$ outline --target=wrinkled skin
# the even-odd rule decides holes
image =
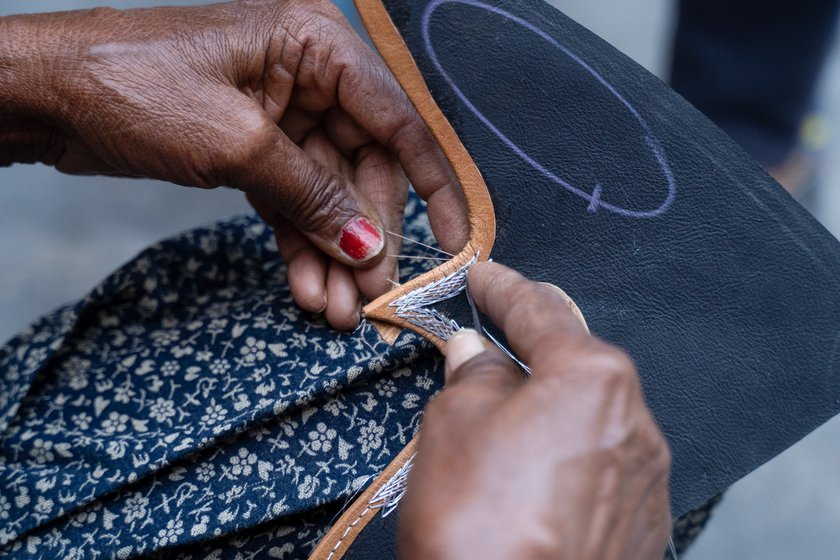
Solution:
[[[371,299],[387,291],[397,276],[396,254],[400,253],[400,240],[385,231],[400,232],[409,179],[428,204],[433,230],[445,250],[460,251],[468,236],[464,197],[434,140],[384,64],[352,30],[338,10],[327,0],[253,0],[208,6],[118,11],[110,9],[0,18],[0,164],[43,161],[66,173],[146,177],[202,188],[226,186],[243,190],[262,217],[275,228],[281,255],[288,264],[291,289],[296,302],[308,311],[323,312],[334,327],[349,329],[359,323],[361,295]],[[384,237],[384,247],[353,260],[339,246],[343,226],[361,215]]]
[[[470,286],[476,301],[504,331],[514,350],[534,371],[526,383],[521,372],[502,352],[485,345],[475,332],[460,333],[450,341],[447,350],[446,389],[427,407],[408,491],[401,505],[400,534],[402,556],[405,560],[496,559],[613,560],[661,560],[671,528],[668,497],[669,449],[644,403],[634,364],[624,353],[587,334],[558,293],[548,286],[528,281],[498,264],[479,264],[470,271]]]

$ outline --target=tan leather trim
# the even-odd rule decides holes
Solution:
[[[349,509],[344,512],[309,557],[309,560],[338,560],[343,556],[361,532],[375,515],[379,515],[379,510],[371,508],[369,503],[382,486],[390,480],[405,464],[416,451],[417,438],[416,435],[399,454],[365,491],[357,498]]]
[[[561,288],[553,284],[546,282],[540,282],[544,285],[557,291],[561,296],[575,317],[581,324],[589,335],[591,333],[588,324],[582,312],[572,298]]]
[[[477,254],[480,260],[486,260],[491,252],[495,238],[495,216],[491,200],[485,183],[478,169],[454,130],[433,99],[406,45],[384,6],[380,0],[355,0],[356,7],[371,38],[385,61],[435,138],[451,166],[463,190],[468,206],[470,226],[470,240],[466,246],[455,258],[425,274],[409,281],[372,302],[363,309],[364,318],[372,321],[386,340],[394,340],[393,332],[383,331],[382,326],[388,324],[411,329],[433,342],[441,350],[445,342],[395,316],[394,309],[389,306],[394,300],[414,290],[455,272]]]

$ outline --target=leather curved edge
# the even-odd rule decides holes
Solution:
[[[588,324],[581,310],[570,296],[561,288],[553,284],[546,282],[542,282],[542,284],[558,292],[565,302],[574,316],[581,324],[588,334],[591,334]]]
[[[395,325],[401,329],[408,328],[428,339],[439,348],[443,349],[444,341],[396,316],[393,308],[389,306],[394,300],[421,287],[454,273],[476,255],[482,260],[487,260],[494,244],[496,230],[494,209],[488,190],[479,170],[449,122],[432,98],[420,71],[381,0],[355,0],[356,6],[368,33],[381,55],[434,137],[451,166],[462,188],[468,207],[470,227],[470,240],[456,257],[440,266],[403,284],[365,306],[363,316],[377,327],[383,338],[389,342],[395,341],[394,331],[385,325]]]
[[[415,436],[379,476],[368,487],[339,518],[311,554],[308,560],[337,560],[343,557],[358,536],[379,511],[369,504],[379,490],[398,472],[415,453],[417,444],[417,436]]]

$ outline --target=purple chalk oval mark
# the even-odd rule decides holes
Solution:
[[[571,51],[545,32],[529,22],[498,7],[475,0],[431,0],[423,14],[421,31],[426,51],[433,65],[463,104],[496,136],[514,153],[546,177],[566,190],[588,202],[587,210],[592,213],[601,208],[619,215],[635,218],[652,218],[664,214],[672,204],[676,196],[676,185],[674,177],[663,148],[652,133],[647,123],[639,113],[610,83],[593,68]],[[623,208],[609,203],[603,200],[603,187],[597,183],[592,194],[580,189],[559,177],[530,156],[521,148],[512,141],[483,114],[458,87],[439,62],[430,37],[430,22],[432,14],[440,7],[446,4],[461,4],[484,10],[501,16],[533,32],[558,49],[592,76],[618,100],[636,120],[645,132],[645,141],[656,160],[667,182],[668,193],[665,199],[659,207],[651,210],[635,210]]]

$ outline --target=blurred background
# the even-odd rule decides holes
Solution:
[[[798,3],[768,3],[745,0],[747,10],[740,14],[734,0],[717,8],[718,1],[684,1],[682,20],[675,0],[550,0],[554,5],[625,52],[659,77],[670,79],[677,25],[681,24],[676,56],[683,69],[673,74],[679,90],[696,102],[782,180],[835,236],[840,236],[840,146],[834,132],[840,128],[840,48],[832,42],[836,10],[821,0]],[[43,313],[82,296],[109,273],[148,244],[177,232],[249,209],[240,193],[224,190],[206,191],[176,187],[151,181],[68,177],[42,166],[18,166],[0,170],[0,337],[4,341]],[[759,558],[766,560],[837,557],[840,546],[840,419],[836,419],[731,488],[696,545],[683,557],[689,560]],[[104,0],[3,0],[0,14],[87,8],[108,3]],[[113,7],[196,4],[200,2],[185,0],[110,0]],[[775,16],[763,8],[775,4],[789,6],[781,21],[764,21]],[[748,72],[735,68],[731,54],[742,55]],[[725,59],[729,64],[709,73],[707,66]],[[348,0],[336,0],[358,22]],[[765,105],[750,97],[757,92],[767,98]],[[767,128],[751,126],[748,116]]]

